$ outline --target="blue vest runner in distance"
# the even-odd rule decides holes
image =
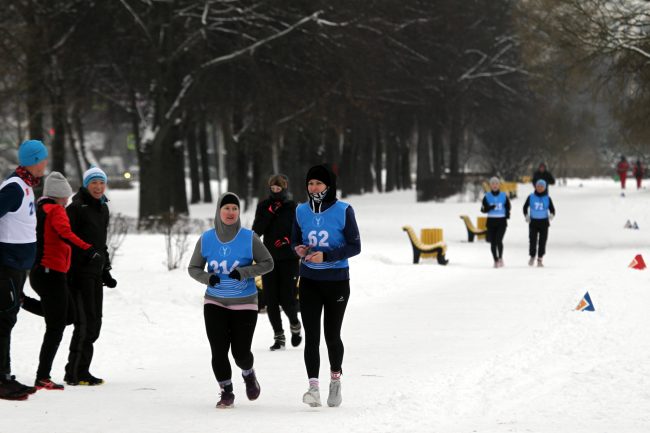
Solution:
[[[549,216],[549,205],[550,201],[548,195],[540,196],[535,195],[537,194],[532,193],[529,198],[530,214],[531,219],[547,219]]]
[[[207,285],[206,296],[222,298],[239,298],[251,296],[257,293],[254,277],[240,281],[228,277],[229,273],[239,267],[250,266],[253,262],[253,232],[242,227],[233,240],[226,243],[220,242],[214,228],[204,232],[201,239],[201,252],[207,263],[208,272],[218,274],[221,283],[214,287]]]
[[[489,210],[487,216],[494,218],[506,218],[506,206],[505,208],[507,198],[505,192],[501,192],[496,196],[489,192],[486,194],[486,198],[489,205],[495,205],[495,209]]]
[[[321,251],[326,252],[343,246],[346,242],[343,231],[346,223],[346,211],[349,205],[344,202],[338,201],[326,210],[320,213],[313,212],[308,203],[303,203],[298,206],[296,210],[296,218],[302,232],[302,244],[309,246],[311,252]],[[304,265],[312,269],[335,269],[348,268],[349,264],[347,259],[334,262],[313,263],[302,261]]]

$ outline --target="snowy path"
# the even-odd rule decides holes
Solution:
[[[505,269],[492,270],[488,246],[482,242],[468,244],[458,214],[477,215],[477,203],[456,202],[415,204],[410,192],[352,198],[362,232],[363,254],[352,261],[352,294],[344,328],[345,354],[343,388],[344,403],[340,409],[309,409],[299,401],[306,384],[301,348],[271,354],[272,332],[266,316],[260,316],[253,346],[263,394],[257,402],[246,401],[241,380],[235,379],[236,410],[216,411],[216,386],[209,365],[209,351],[202,320],[202,290],[181,270],[168,273],[164,268],[161,236],[129,236],[114,265],[119,288],[106,291],[104,326],[93,371],[107,379],[107,385],[96,388],[68,388],[63,392],[40,392],[25,403],[0,402],[0,433],[158,432],[458,432],[647,432],[650,428],[650,321],[650,273],[628,270],[627,265],[637,252],[650,256],[650,193],[633,191],[622,199],[612,181],[589,181],[580,189],[575,181],[567,187],[551,189],[559,213],[551,228],[546,269],[527,268],[527,232],[520,209],[524,198],[513,201],[513,216],[506,238]],[[400,226],[407,222],[415,227],[434,226],[444,227],[451,263],[445,268],[429,262],[416,266],[410,264],[410,247]],[[43,322],[23,311],[14,334],[14,372],[24,381],[32,380],[43,330]],[[596,305],[596,313],[579,313],[572,310],[587,289]],[[61,380],[69,329],[54,367],[54,379]],[[115,192],[115,207],[128,208],[130,193]],[[621,229],[627,218],[638,220],[641,232]],[[327,362],[323,342],[321,375],[326,376]]]

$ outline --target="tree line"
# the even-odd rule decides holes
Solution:
[[[514,178],[542,159],[569,166],[567,155],[578,161],[593,148],[594,112],[585,109],[578,86],[568,83],[561,69],[569,55],[543,55],[563,39],[557,35],[540,38],[536,31],[551,33],[539,15],[544,4],[506,0],[371,0],[367,1],[305,0],[9,0],[0,13],[0,93],[3,97],[4,134],[17,143],[24,137],[46,139],[52,150],[52,169],[64,172],[69,160],[80,174],[90,163],[86,140],[88,130],[109,130],[113,124],[129,130],[133,139],[140,175],[140,218],[188,211],[188,203],[211,202],[210,171],[249,200],[265,192],[265,180],[270,173],[283,172],[292,179],[292,191],[302,196],[304,170],[311,164],[329,161],[339,174],[343,195],[414,188],[420,200],[442,197],[457,192],[472,170]],[[185,176],[191,179],[190,196],[186,195]]]

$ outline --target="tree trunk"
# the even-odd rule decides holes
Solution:
[[[373,168],[375,164],[375,159],[377,156],[375,150],[376,149],[375,142],[375,133],[372,122],[366,121],[364,124],[364,140],[362,149],[358,154],[358,160],[363,168],[363,179],[362,192],[367,193],[371,193],[374,191],[375,181],[373,174]]]
[[[462,140],[462,126],[463,122],[462,115],[462,107],[460,101],[455,101],[452,112],[449,141],[450,173],[453,177],[459,175],[459,152]]]
[[[197,125],[193,120],[194,114],[191,110],[188,114],[185,125],[185,138],[187,149],[189,162],[191,191],[190,203],[193,204],[200,202],[201,198],[200,185],[199,163],[197,151],[196,133]],[[203,154],[201,154],[201,155],[203,159]]]
[[[240,157],[240,149],[241,144],[233,139],[233,115],[231,111],[227,111],[222,123],[224,135],[226,153],[225,172],[223,175],[228,181],[228,191],[242,191],[245,184],[246,168],[245,159]]]
[[[433,159],[433,177],[436,179],[440,179],[444,174],[444,158],[443,135],[442,117],[438,117],[433,119],[431,131]]]
[[[401,190],[412,189],[412,183],[411,170],[412,164],[411,156],[412,152],[412,147],[418,144],[406,133],[403,134],[399,136],[399,165],[398,188]]]
[[[67,135],[68,139],[69,147],[72,152],[74,162],[77,173],[77,181],[82,185],[84,169],[89,165],[83,153],[84,146],[83,129],[83,121],[82,123],[79,107],[80,103],[76,101],[71,109],[66,126],[68,131]]]
[[[201,106],[199,109],[198,133],[199,147],[201,162],[201,168],[203,188],[204,203],[212,203],[213,199],[211,190],[210,161],[208,151],[207,123],[205,107]]]
[[[34,139],[43,140],[44,136],[43,131],[43,125],[44,117],[43,110],[44,106],[43,101],[44,92],[43,87],[45,65],[43,60],[44,55],[41,49],[43,37],[40,22],[38,25],[34,22],[27,26],[28,32],[27,38],[26,61],[26,100],[28,124],[28,139]]]
[[[217,197],[221,196],[222,182],[224,178],[225,167],[224,154],[225,144],[225,136],[223,128],[223,119],[217,118],[211,125],[215,156],[215,163],[217,183]]]
[[[376,190],[380,193],[384,191],[382,175],[383,173],[383,167],[385,148],[385,142],[383,139],[383,135],[378,124],[373,123],[373,127],[372,132],[373,132],[374,150],[374,160],[375,164],[374,166],[375,184]]]
[[[394,134],[388,133],[382,128],[381,135],[381,139],[384,143],[386,168],[385,192],[390,192],[400,187],[399,182],[399,149],[400,144],[397,138]]]
[[[56,54],[51,54],[51,68],[52,78],[50,96],[52,127],[54,131],[51,144],[50,167],[52,171],[57,171],[65,175],[65,138],[66,110],[64,96],[63,82],[59,66],[59,62]]]
[[[430,126],[426,124],[422,117],[418,119],[417,140],[417,158],[416,181],[416,189],[418,201],[420,201],[423,193],[426,189],[427,185],[431,178],[430,161],[430,150],[429,139],[431,132]]]

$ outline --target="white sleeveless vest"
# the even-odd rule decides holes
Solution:
[[[36,242],[36,216],[33,189],[28,185],[18,176],[12,176],[4,181],[0,186],[0,190],[11,183],[17,183],[23,191],[23,199],[21,205],[17,211],[5,214],[0,220],[0,242],[12,244],[24,244]]]

